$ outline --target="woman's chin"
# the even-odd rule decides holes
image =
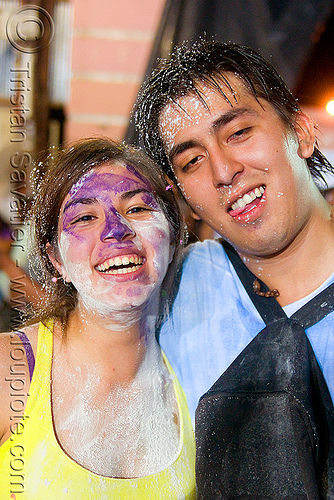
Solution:
[[[95,297],[91,295],[87,297],[81,297],[79,301],[84,306],[84,310],[93,314],[103,315],[103,316],[120,318],[122,316],[131,318],[138,315],[142,314],[144,310],[150,302],[157,303],[152,294],[142,293],[135,292],[133,293],[123,295],[125,296],[119,294],[116,296],[111,293],[109,301],[105,295],[102,297]]]

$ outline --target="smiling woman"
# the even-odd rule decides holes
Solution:
[[[164,297],[170,297],[169,290],[174,278],[174,272],[181,249],[179,242],[183,240],[183,224],[178,205],[159,168],[141,151],[128,146],[118,145],[106,139],[93,139],[79,142],[65,150],[57,152],[52,150],[44,161],[39,162],[34,170],[32,179],[33,193],[33,202],[30,212],[30,221],[33,245],[31,253],[31,263],[34,270],[44,285],[48,295],[38,319],[57,316],[65,325],[69,313],[77,303],[77,291],[73,284],[65,281],[55,270],[50,249],[58,251],[58,239],[62,225],[66,224],[74,210],[99,208],[102,212],[102,197],[105,197],[113,183],[111,179],[115,179],[115,186],[112,190],[112,197],[117,199],[123,190],[122,203],[130,202],[134,194],[143,197],[158,206],[160,210],[155,212],[156,216],[163,214],[168,222],[172,245],[175,250],[174,256],[163,283]],[[111,215],[117,211],[113,206],[110,214],[106,216],[106,231],[112,227],[116,233],[123,227],[124,215],[117,213],[117,218]],[[74,234],[75,223],[64,229],[63,236]],[[96,201],[92,195],[93,190],[98,192],[100,187],[101,191]],[[101,168],[108,171],[110,175],[101,176]],[[94,218],[91,214],[82,213],[85,219]],[[145,211],[139,208],[132,207],[133,212]],[[162,300],[160,310],[166,307],[166,302]],[[79,235],[74,245],[78,245],[81,237]],[[60,215],[59,225],[55,213]],[[84,203],[77,203],[81,197]],[[120,173],[116,178],[116,168]],[[105,184],[105,179],[109,179],[109,183]],[[156,224],[152,221],[151,228]],[[57,282],[51,279],[57,277]],[[143,216],[137,215],[138,220]],[[126,241],[131,240],[127,235]]]
[[[170,243],[170,231],[167,219],[155,198],[149,184],[125,166],[118,163],[93,169],[74,185],[62,204],[59,222],[57,247],[49,247],[50,257],[56,269],[71,282],[78,293],[80,303],[83,302],[88,310],[100,311],[108,315],[110,309],[113,314],[113,322],[120,323],[119,317],[115,318],[115,312],[126,310],[131,307],[131,313],[138,315],[142,312],[134,308],[144,303],[161,284],[173,255],[175,245]],[[123,326],[127,329],[127,321]],[[110,300],[113,296],[112,305]]]
[[[17,482],[13,477],[13,451],[21,450],[21,497],[35,500],[71,494],[73,498],[156,498],[195,499],[194,466],[194,438],[185,396],[155,338],[156,329],[167,303],[181,245],[183,226],[178,205],[158,167],[140,151],[105,139],[92,139],[77,143],[64,151],[52,152],[34,170],[32,203],[29,220],[33,243],[32,252],[34,269],[46,289],[46,300],[19,337],[6,333],[0,338],[1,380],[5,381],[12,372],[11,341],[24,344],[27,352],[22,372],[27,379],[16,426],[10,425],[13,419],[12,388],[5,382],[0,382],[1,405],[0,422],[0,491],[3,498],[19,492]]]

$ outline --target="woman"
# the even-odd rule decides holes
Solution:
[[[163,306],[160,297],[170,296],[169,280],[173,279],[173,271],[179,250],[182,228],[181,217],[172,193],[157,167],[143,153],[126,146],[119,146],[106,139],[90,139],[57,154],[52,153],[46,162],[39,164],[34,173],[33,201],[30,213],[34,265],[45,285],[47,300],[38,314],[39,323],[26,327],[25,331],[1,335],[0,384],[0,498],[50,499],[57,498],[174,499],[195,498],[193,433],[184,395],[155,339],[155,331]],[[37,363],[33,369],[33,354]]]

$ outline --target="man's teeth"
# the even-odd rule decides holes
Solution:
[[[143,257],[137,256],[131,256],[117,257],[106,260],[105,262],[95,267],[97,270],[105,273],[112,274],[124,274],[133,272],[139,269],[143,263]],[[127,267],[119,267],[121,266],[129,266]]]
[[[256,189],[252,191],[239,198],[236,202],[232,204],[231,209],[235,210],[239,208],[243,208],[248,204],[255,200],[256,198],[260,198],[266,189],[262,186],[258,187],[260,188],[254,188]]]

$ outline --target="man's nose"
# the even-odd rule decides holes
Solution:
[[[122,217],[119,213],[115,211],[116,212],[109,212],[106,216],[104,228],[101,234],[101,241],[108,239],[114,239],[118,241],[121,241],[127,238],[131,238],[136,234],[127,220]]]
[[[230,151],[228,147],[224,147],[217,146],[213,150],[209,152],[210,170],[211,168],[212,181],[215,188],[218,189],[225,186],[230,186],[237,177],[243,172],[244,168],[243,164],[235,158],[234,152]]]

